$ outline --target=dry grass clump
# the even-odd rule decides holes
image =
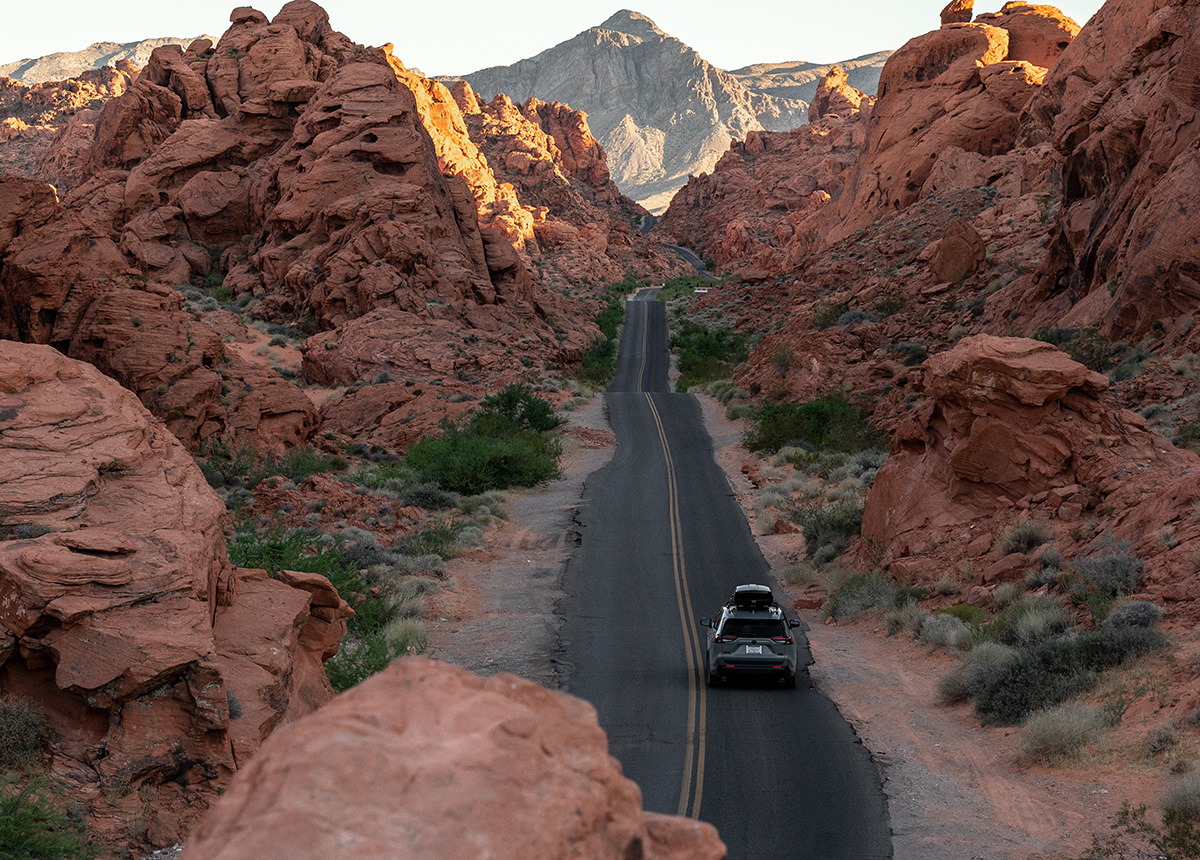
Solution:
[[[18,770],[34,766],[38,763],[42,748],[47,738],[47,726],[44,712],[31,700],[22,696],[6,695],[0,698],[0,770]]]
[[[1044,523],[1037,521],[1027,521],[1014,525],[1002,534],[998,542],[998,549],[1001,555],[1007,555],[1015,553],[1026,553],[1040,545],[1047,543],[1051,537],[1049,530]]]
[[[1026,763],[1053,765],[1080,756],[1087,746],[1097,741],[1105,725],[1105,717],[1101,709],[1083,703],[1069,703],[1037,712],[1028,719],[1022,731],[1021,760]]]
[[[917,637],[922,643],[937,646],[942,646],[955,651],[965,651],[970,649],[973,643],[971,631],[963,621],[953,615],[945,613],[940,613],[924,620],[917,632]]]

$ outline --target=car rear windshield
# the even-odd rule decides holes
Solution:
[[[778,620],[766,619],[740,619],[733,618],[727,619],[721,631],[721,635],[742,638],[771,638],[785,635],[782,624]]]

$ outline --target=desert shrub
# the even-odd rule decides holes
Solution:
[[[1145,745],[1145,753],[1147,757],[1153,757],[1159,755],[1176,744],[1177,738],[1177,731],[1175,725],[1170,722],[1156,727],[1149,732]]]
[[[982,607],[969,604],[958,604],[941,609],[941,613],[956,618],[967,625],[978,627],[986,621],[988,615],[987,610]]]
[[[1026,643],[1064,632],[1073,626],[1074,620],[1070,612],[1056,600],[1048,596],[1027,595],[1002,609],[984,630],[989,639],[1005,644],[1015,644]]]
[[[85,829],[60,811],[56,803],[60,790],[48,776],[29,777],[11,773],[0,775],[0,857],[16,860],[64,860],[95,857],[98,851],[87,841]]]
[[[1143,804],[1135,806],[1125,801],[1116,816],[1109,835],[1103,838],[1093,833],[1091,847],[1077,860],[1122,860],[1126,858],[1155,858],[1159,860],[1193,860],[1200,857],[1200,834],[1195,821],[1185,809],[1167,805],[1164,809],[1161,824],[1156,824],[1147,818],[1147,807]]]
[[[529,432],[547,432],[561,425],[564,419],[556,413],[551,405],[546,399],[536,396],[528,383],[510,383],[498,393],[485,397],[476,411],[472,413],[470,427],[476,434],[500,438],[509,437]]]
[[[591,342],[582,357],[580,366],[576,374],[580,381],[596,388],[606,388],[615,372],[617,345],[617,340],[604,337],[597,337]]]
[[[42,748],[47,738],[47,726],[44,712],[31,700],[22,696],[6,695],[0,697],[0,771],[30,768],[38,763]]]
[[[935,594],[941,596],[958,595],[961,591],[961,587],[958,582],[948,577],[943,577],[931,585],[931,591]]]
[[[412,469],[402,461],[396,461],[384,462],[361,468],[351,473],[349,479],[354,484],[374,490],[380,490],[389,486],[397,489],[401,489],[413,481],[414,477]]]
[[[868,574],[855,574],[833,592],[822,608],[825,617],[841,620],[851,618],[870,610],[892,608],[895,604],[896,585],[887,575],[879,571],[874,571]]]
[[[441,524],[420,531],[397,542],[397,548],[405,554],[415,556],[436,555],[444,559],[455,557],[461,548],[460,539],[462,528],[455,524]]]
[[[1120,665],[1133,657],[1144,655],[1163,647],[1168,640],[1162,632],[1140,628],[1130,628],[1121,630],[1092,630],[1076,636],[1058,636],[1017,650],[1015,659],[994,676],[974,697],[977,712],[984,723],[995,725],[1018,724],[1032,712],[1054,706],[1094,686],[1097,672]]]
[[[1022,731],[1021,756],[1024,762],[1052,765],[1081,754],[1084,748],[1097,740],[1105,725],[1104,716],[1100,709],[1090,705],[1079,703],[1069,703],[1035,713],[1027,721]]]
[[[812,324],[814,328],[820,330],[828,328],[836,323],[850,309],[847,302],[836,303],[825,300],[820,300],[813,307],[813,315]]]
[[[1021,723],[1031,713],[1057,705],[1095,685],[1095,674],[1078,666],[1056,648],[1018,649],[1015,658],[1003,667],[973,698],[976,712],[983,723],[989,725],[1013,725]]]
[[[199,463],[200,469],[210,486],[217,489],[234,484],[249,476],[256,464],[256,456],[252,450],[244,447],[236,450],[226,443],[214,440],[207,443],[200,450],[201,459]]]
[[[960,663],[940,678],[938,684],[938,692],[940,700],[948,703],[972,699],[990,684],[1017,655],[1016,648],[992,642],[985,641],[976,643]]]
[[[1063,559],[1060,551],[1054,547],[1050,546],[1043,549],[1039,559],[1042,570],[1050,569],[1057,570],[1061,570]]]
[[[926,599],[930,594],[924,587],[920,586],[901,584],[897,584],[894,601],[896,606],[901,606],[906,603],[918,603]]]
[[[1175,810],[1178,815],[1192,822],[1200,822],[1200,774],[1190,774],[1170,785],[1164,792],[1160,802],[1165,810]]]
[[[425,439],[415,443],[406,454],[406,462],[422,481],[435,483],[450,491],[466,495],[472,495],[488,490],[519,486],[530,487],[559,476],[558,459],[561,454],[561,446],[557,441],[539,433],[511,438],[497,438],[476,434],[448,424],[441,438]]]
[[[789,403],[767,403],[755,416],[755,427],[747,432],[743,441],[747,448],[756,452],[774,453],[787,444],[825,451],[855,452],[880,446],[880,434],[867,423],[866,414],[839,394],[834,394],[801,404]]]
[[[684,319],[671,337],[669,346],[678,353],[678,365],[680,377],[677,383],[677,390],[683,392],[694,386],[698,386],[729,377],[740,362],[744,361],[748,354],[745,337],[724,327],[708,327],[690,320]]]
[[[1025,586],[1030,589],[1037,589],[1047,585],[1053,587],[1060,584],[1064,572],[1055,568],[1042,567],[1025,570],[1024,578]]]
[[[802,528],[809,557],[814,559],[820,554],[830,555],[825,561],[831,560],[844,550],[848,538],[860,532],[864,505],[853,501],[840,501],[829,505],[802,506],[795,511],[793,517]]]
[[[1117,605],[1111,610],[1104,620],[1103,627],[1111,629],[1140,628],[1155,628],[1163,617],[1163,610],[1155,604],[1147,601],[1128,601]]]
[[[922,643],[937,646],[943,646],[956,650],[969,650],[972,642],[971,632],[966,624],[958,618],[952,615],[944,613],[939,613],[928,618],[923,622],[917,632],[917,637]]]
[[[1111,549],[1078,559],[1072,565],[1073,570],[1090,590],[1102,596],[1113,598],[1135,592],[1144,571],[1144,563],[1130,552],[1130,544],[1127,540],[1114,543]]]
[[[444,510],[454,508],[458,505],[460,499],[458,495],[443,489],[435,483],[416,483],[406,487],[399,492],[400,500],[407,504],[423,508],[427,510]]]
[[[894,608],[887,611],[884,617],[887,635],[891,636],[907,630],[918,630],[929,617],[929,613],[919,608],[918,604],[913,601],[903,601]]]
[[[853,309],[841,314],[836,320],[836,324],[849,329],[857,325],[879,321],[879,316],[875,313],[859,309]]]
[[[999,538],[998,549],[1001,555],[1007,555],[1015,553],[1026,553],[1038,546],[1047,542],[1051,537],[1045,524],[1037,521],[1026,521],[1012,526]]]
[[[1002,609],[1014,603],[1021,598],[1024,592],[1024,588],[1019,584],[1015,583],[1003,583],[996,587],[992,594],[992,598],[998,608]]]
[[[265,462],[262,467],[264,471],[285,475],[291,481],[298,482],[314,475],[326,472],[346,470],[348,463],[343,457],[336,455],[325,455],[309,446],[293,449],[283,460],[276,464],[271,461]]]

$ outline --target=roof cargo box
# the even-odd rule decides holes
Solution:
[[[737,587],[734,592],[732,602],[735,607],[743,609],[767,609],[775,603],[771,590],[768,586],[755,584],[745,584]]]

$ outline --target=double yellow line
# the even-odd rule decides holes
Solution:
[[[657,429],[666,465],[672,564],[675,590],[683,634],[688,677],[687,734],[682,782],[677,814],[698,818],[702,799],[706,745],[707,688],[703,681],[704,650],[698,632],[689,589],[683,545],[678,486],[674,461],[661,415],[650,393],[641,388],[646,363],[648,320],[648,303],[644,303],[641,364],[638,377],[638,390],[644,394]]]

